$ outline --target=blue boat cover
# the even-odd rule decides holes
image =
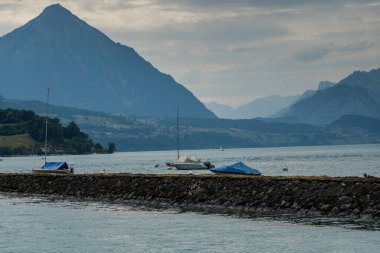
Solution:
[[[213,168],[209,170],[211,171],[218,174],[218,173],[229,174],[234,174],[253,175],[261,175],[261,173],[260,171],[249,167],[245,164],[243,162],[239,162],[228,166],[218,167],[220,168]]]
[[[42,168],[42,169],[51,170],[60,170],[67,169],[68,167],[67,163],[65,162],[46,162]]]

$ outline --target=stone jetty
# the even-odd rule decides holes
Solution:
[[[80,199],[86,199],[116,202],[131,202],[135,203],[192,208],[213,208],[217,210],[231,210],[237,212],[244,212],[273,211],[341,216],[380,217],[380,178],[338,177],[287,177],[203,175],[162,175],[140,174],[85,174],[63,175],[41,174],[0,174],[0,192],[12,192],[36,194],[52,194],[64,197],[74,197]]]

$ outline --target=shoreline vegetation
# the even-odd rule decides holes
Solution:
[[[1,173],[0,178],[0,192],[9,193],[36,194],[50,195],[65,198],[74,198],[80,200],[91,200],[131,204],[150,205],[164,207],[176,207],[194,210],[203,210],[217,212],[248,213],[253,212],[263,212],[296,213],[295,214],[368,218],[380,218],[380,178],[374,177],[367,178],[355,177],[299,176],[282,177],[226,175],[189,175],[167,174],[163,175],[145,174],[77,174],[73,175],[23,174],[9,174]]]
[[[0,110],[0,156],[40,155],[44,153],[45,149],[42,136],[45,130],[45,118],[37,115],[33,111],[27,110],[6,109]],[[88,134],[83,132],[73,120],[66,126],[62,126],[58,118],[48,118],[49,135],[47,141],[47,153],[56,155],[67,154],[113,153],[116,149],[114,142],[108,142],[108,148],[104,148],[100,143],[95,143],[90,139]]]

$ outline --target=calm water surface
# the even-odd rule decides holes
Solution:
[[[265,148],[243,149],[207,150],[202,150],[180,151],[184,155],[195,155],[205,161],[207,160],[218,166],[226,165],[241,161],[245,162],[248,165],[258,169],[265,175],[317,175],[340,176],[361,176],[365,173],[376,176],[380,176],[380,145],[352,145],[348,146],[329,146],[307,147]],[[71,164],[75,164],[75,173],[100,173],[104,172],[131,173],[189,173],[185,171],[168,170],[164,162],[176,160],[176,151],[156,151],[154,152],[120,152],[108,155],[54,156],[48,157],[48,161],[66,161]],[[0,163],[0,173],[9,172],[31,172],[32,167],[40,167],[43,163],[42,157],[5,157]],[[201,171],[193,171],[197,174],[211,173],[205,169]],[[285,172],[281,169],[285,166],[289,167],[289,171]],[[158,167],[154,167],[157,163]]]
[[[0,193],[0,252],[380,252],[380,221],[341,218],[307,217],[291,215],[257,214],[243,217],[185,212],[178,210],[160,210],[151,208],[83,201],[67,200],[45,196],[23,196],[12,194]],[[216,150],[182,151],[182,154],[196,155],[204,160],[209,160],[218,166],[242,161],[253,167],[258,168],[266,175],[318,175],[341,176],[361,176],[365,173],[380,177],[380,145],[357,145],[353,146],[338,146],[275,148]],[[94,155],[49,157],[49,161],[64,160],[75,165],[77,173],[94,173],[111,172],[134,173],[189,173],[173,170],[168,170],[164,162],[174,160],[176,151],[161,151],[159,152],[122,152],[109,155]],[[0,173],[11,172],[19,173],[30,172],[33,167],[40,166],[44,161],[39,157],[5,157],[0,163]],[[289,168],[288,172],[281,171],[285,165]],[[210,173],[207,171],[195,171],[195,173]],[[153,167],[158,164],[158,168]]]
[[[355,224],[347,225],[336,219],[322,222],[269,217],[243,218],[211,214],[204,214],[189,212],[181,212],[174,210],[160,210],[103,203],[71,201],[38,196],[21,197],[16,195],[0,194],[0,252],[378,252],[380,245],[380,230],[366,230]]]

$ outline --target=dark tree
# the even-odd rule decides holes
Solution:
[[[68,126],[63,128],[63,134],[64,138],[70,139],[75,138],[88,138],[88,135],[80,131],[80,130],[76,123],[72,121],[73,122],[70,122]]]
[[[112,152],[113,154],[116,149],[115,143],[111,142],[108,142],[108,146],[107,153],[111,154]]]

